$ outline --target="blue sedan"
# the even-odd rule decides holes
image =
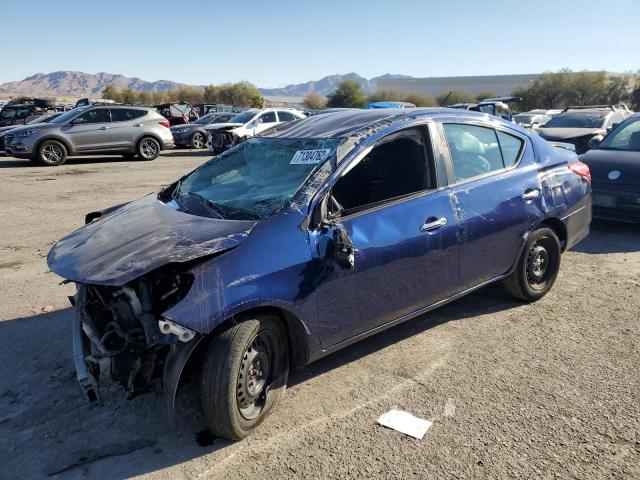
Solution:
[[[100,376],[106,373],[132,397],[149,390],[152,380],[161,376],[171,409],[186,364],[200,371],[204,418],[213,434],[235,440],[244,438],[266,417],[286,388],[289,369],[299,367],[377,332],[416,317],[493,282],[502,282],[509,294],[528,303],[544,297],[557,279],[562,253],[588,235],[591,218],[591,189],[589,169],[571,151],[559,148],[513,124],[482,113],[448,109],[347,109],[277,126],[207,162],[157,194],[86,216],[87,225],[59,241],[48,254],[50,269],[75,284],[74,348],[77,376],[89,401],[98,401]]]

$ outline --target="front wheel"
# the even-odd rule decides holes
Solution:
[[[205,146],[205,138],[203,134],[199,132],[196,132],[192,135],[191,140],[191,147],[195,149],[203,149]]]
[[[144,137],[139,143],[137,149],[137,155],[140,159],[149,161],[153,160],[157,158],[160,152],[160,145],[156,139],[149,137]]]
[[[58,166],[65,163],[67,156],[66,147],[59,142],[54,140],[45,140],[39,145],[36,153],[35,160],[38,164],[46,166]]]
[[[280,319],[272,315],[256,315],[255,317],[233,325],[212,339],[207,352],[202,374],[202,402],[204,416],[208,427],[214,435],[233,440],[239,440],[245,437],[263,421],[284,393],[288,376],[289,364],[287,333]]]
[[[508,293],[517,298],[530,302],[538,300],[548,293],[555,281],[559,271],[561,259],[561,248],[559,240],[554,231],[546,227],[535,230],[529,237],[514,272],[502,282]]]

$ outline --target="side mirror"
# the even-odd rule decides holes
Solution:
[[[336,227],[333,231],[332,246],[332,256],[336,263],[344,268],[353,268],[355,263],[354,248],[351,240],[345,228],[341,225],[336,225]]]
[[[590,149],[594,149],[598,148],[598,147],[604,138],[602,135],[598,134],[589,139],[588,144],[588,145]]]

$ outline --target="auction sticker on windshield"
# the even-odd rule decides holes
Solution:
[[[306,150],[296,151],[290,163],[291,164],[315,164],[319,163],[325,159],[331,151],[330,149],[319,149],[315,150]]]

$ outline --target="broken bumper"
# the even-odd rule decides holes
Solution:
[[[80,308],[75,308],[73,320],[73,338],[74,360],[77,379],[86,397],[90,404],[95,404],[99,399],[99,392],[96,378],[90,371],[85,358],[90,354],[88,347],[88,339],[82,329],[82,314]],[[84,302],[85,289],[79,289],[75,303],[80,303]],[[82,294],[82,298],[78,297]]]
[[[128,286],[117,288],[79,284],[74,298],[73,337],[74,359],[77,379],[89,403],[94,404],[100,400],[99,384],[102,377],[110,377],[113,382],[122,386],[127,400],[149,391],[154,380],[165,378],[165,389],[168,394],[167,404],[172,407],[180,376],[190,353],[203,337],[191,330],[153,313],[153,304],[148,282],[141,281]]]

